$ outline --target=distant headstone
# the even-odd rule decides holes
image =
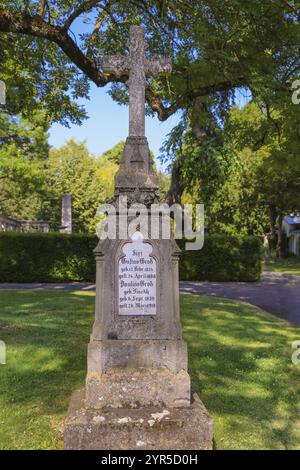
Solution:
[[[72,233],[72,196],[69,194],[65,193],[62,197],[61,221],[61,225],[60,230],[61,233]]]
[[[186,343],[182,339],[179,298],[178,264],[180,251],[174,239],[146,239],[138,229],[126,240],[105,240],[99,242],[95,250],[96,260],[96,295],[95,320],[88,349],[88,369],[85,389],[74,393],[71,401],[64,434],[66,449],[212,449],[212,421],[203,404],[197,396],[191,392]],[[103,69],[116,74],[128,73],[130,102],[129,117],[130,124],[119,173],[115,179],[115,206],[120,196],[126,196],[129,206],[136,203],[144,203],[150,212],[151,204],[159,202],[158,179],[153,169],[147,140],[144,134],[145,73],[171,72],[171,63],[169,59],[160,58],[150,59],[145,57],[145,43],[142,29],[136,25],[130,28],[129,57],[114,56],[103,60]]]
[[[0,107],[4,107],[6,104],[6,87],[4,82],[0,80]]]

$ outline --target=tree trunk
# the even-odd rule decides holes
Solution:
[[[167,193],[165,198],[165,202],[170,206],[175,203],[180,204],[181,204],[181,199],[184,188],[180,176],[180,169],[181,165],[180,162],[180,158],[173,163],[173,165],[171,175],[171,180],[170,187]]]
[[[277,257],[281,259],[284,258],[285,253],[284,251],[283,240],[282,221],[282,214],[279,214],[277,218],[277,240],[276,253]]]
[[[269,238],[269,242],[271,253],[276,249],[277,245],[277,232],[276,228],[277,210],[275,206],[271,206],[270,209],[270,224],[271,228]]]

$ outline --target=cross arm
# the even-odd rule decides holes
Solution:
[[[125,74],[129,74],[130,65],[129,58],[121,55],[122,54],[115,54],[117,55],[108,56],[104,56],[99,60],[99,64],[101,67],[104,73],[111,74],[113,74],[119,77]]]
[[[172,60],[169,58],[162,56],[158,55],[147,58],[145,58],[145,71],[146,75],[156,76],[162,74],[171,74],[172,72]]]

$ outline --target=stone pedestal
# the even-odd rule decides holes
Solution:
[[[96,410],[86,407],[84,399],[85,394],[82,390],[74,393],[71,400],[67,421],[65,427],[65,450],[72,450],[156,450],[211,450],[213,437],[212,426],[212,421],[207,411],[198,396],[194,394],[191,404],[187,407],[182,408],[164,407],[115,408]]]
[[[89,346],[88,353],[88,371],[86,383],[86,405],[92,408],[119,407],[134,408],[145,406],[161,406],[182,407],[190,405],[190,378],[187,372],[187,350],[186,345],[183,341],[171,340],[134,340],[118,340],[92,341]]]
[[[96,262],[96,295],[95,320],[88,350],[88,368],[85,390],[73,395],[65,428],[65,448],[70,449],[212,449],[212,422],[203,404],[195,394],[192,399],[190,380],[187,370],[188,364],[187,347],[182,338],[180,319],[178,265],[180,250],[173,239],[146,239],[137,228],[135,233],[126,240],[101,240],[95,250]],[[120,195],[127,196],[129,206],[134,203],[143,203],[148,207],[159,200],[157,178],[153,173],[146,137],[128,137],[119,173],[116,178],[115,201]]]

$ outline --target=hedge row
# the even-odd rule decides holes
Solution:
[[[70,235],[57,233],[50,233],[46,234],[38,233],[20,233],[6,232],[0,234],[0,282],[39,282],[74,281],[94,281],[95,277],[95,264],[93,250],[96,245],[96,238],[92,236],[74,234]]]
[[[43,234],[37,233],[31,234],[7,232],[0,234],[0,282],[48,282],[71,281],[82,281],[95,282],[95,261],[93,252],[98,240],[93,236],[74,234],[70,235],[55,233]],[[203,249],[198,251],[184,251],[184,241],[179,240],[178,244],[183,249],[180,261],[180,280],[219,281],[257,281],[260,277],[261,268],[260,243],[256,237],[246,237],[220,236],[206,237]]]
[[[176,241],[182,250],[179,269],[179,275],[181,280],[209,281],[236,281],[251,282],[260,280],[261,270],[261,247],[260,240],[256,237],[252,236],[242,237],[222,235],[214,235],[205,237],[204,247],[200,250],[190,251],[184,251],[184,242],[180,240]]]

